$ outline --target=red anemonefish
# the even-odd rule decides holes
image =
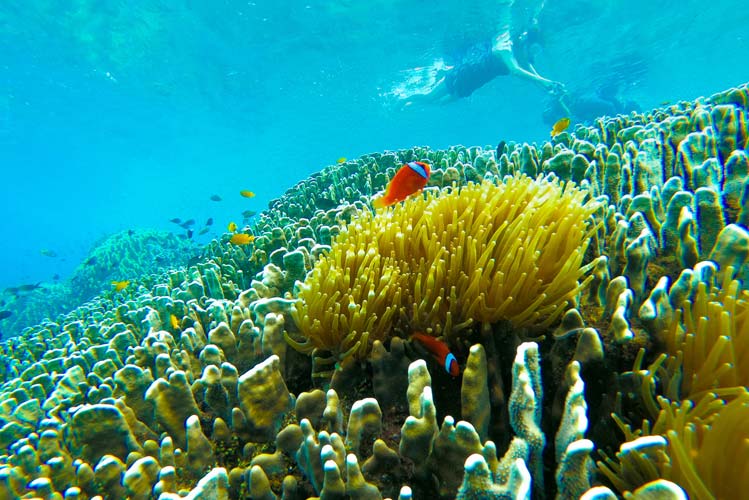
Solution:
[[[451,353],[447,344],[434,337],[418,332],[411,334],[412,339],[416,340],[430,352],[433,356],[444,368],[451,376],[456,377],[460,374],[460,369],[456,357]]]
[[[430,174],[430,167],[427,163],[416,161],[412,161],[402,166],[396,173],[388,185],[384,194],[372,202],[374,208],[380,208],[389,206],[404,200],[408,197],[424,188],[428,181]]]

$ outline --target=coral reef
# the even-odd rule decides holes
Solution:
[[[330,167],[293,187],[243,231],[256,237],[249,245],[230,245],[228,234],[208,244],[198,261],[139,276],[123,294],[102,293],[66,314],[55,315],[0,343],[0,360],[5,368],[0,389],[0,485],[1,498],[367,498],[723,498],[743,495],[749,463],[746,327],[749,187],[747,108],[749,89],[745,86],[707,97],[629,116],[602,117],[589,127],[578,126],[540,145],[505,143],[500,149],[456,146],[439,152],[424,148],[371,154]],[[380,213],[369,213],[369,201],[404,161],[428,161],[433,167],[430,185],[421,196]],[[407,338],[414,328],[448,340],[463,370],[454,379]]]

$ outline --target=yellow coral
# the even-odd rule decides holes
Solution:
[[[534,180],[518,174],[498,184],[488,181],[451,190],[433,191],[376,214],[364,211],[340,232],[328,255],[320,259],[300,290],[293,318],[306,339],[301,343],[288,338],[293,346],[305,352],[318,348],[330,351],[340,359],[353,355],[358,358],[366,357],[374,340],[386,340],[396,329],[407,332],[419,329],[450,338],[475,321],[491,323],[507,319],[517,326],[536,325],[545,326],[556,320],[584,284],[579,281],[588,269],[582,265],[588,237],[593,229],[589,221],[598,204],[585,200],[586,192],[548,179]]]

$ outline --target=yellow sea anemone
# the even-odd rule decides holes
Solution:
[[[733,388],[734,397],[725,401],[710,393],[706,394],[695,404],[688,400],[680,404],[668,403],[661,398],[662,411],[653,428],[653,433],[663,434],[668,442],[668,453],[672,462],[666,478],[680,484],[693,499],[736,498],[746,493],[747,478],[749,478],[749,395],[745,388]]]
[[[720,389],[749,385],[749,292],[740,289],[740,281],[727,279],[721,286],[708,291],[706,283],[698,283],[693,300],[684,302],[681,308],[677,309],[672,322],[668,325],[664,337],[667,353],[680,359],[682,374],[680,397],[694,399],[708,391],[716,391],[720,394]],[[728,277],[734,274],[730,271],[723,274]]]
[[[743,386],[724,391],[724,398],[708,392],[695,403],[689,400],[677,403],[659,396],[660,412],[651,430],[647,420],[642,430],[634,431],[620,420],[616,420],[624,433],[626,441],[615,460],[602,453],[604,460],[598,462],[599,469],[621,493],[634,490],[649,481],[661,478],[677,483],[694,499],[734,498],[742,495],[749,475],[749,393]],[[638,447],[636,443],[649,441],[657,444],[659,439],[662,446]]]
[[[375,214],[362,211],[336,238],[328,255],[319,260],[299,291],[297,305],[291,314],[305,339],[301,342],[288,339],[295,348],[305,352],[317,348],[331,351],[339,360],[351,355],[365,359],[374,340],[386,340],[395,332],[428,331],[435,335],[453,336],[474,322],[511,321],[515,326],[548,325],[557,319],[584,285],[580,280],[588,269],[582,265],[588,238],[594,229],[590,221],[597,203],[585,200],[586,192],[550,179],[535,180],[518,175],[496,184],[490,181],[469,184],[458,189],[432,191]]]

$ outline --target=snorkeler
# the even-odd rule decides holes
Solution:
[[[648,72],[651,60],[647,53],[635,49],[617,54],[615,58],[596,60],[589,71],[592,77],[581,81],[579,85],[566,89],[564,94],[549,97],[543,113],[543,121],[550,126],[561,117],[568,117],[575,123],[592,123],[594,119],[604,116],[612,116],[640,111],[641,107],[630,95],[631,90],[637,87]]]
[[[528,23],[513,22],[513,5],[516,0],[498,0],[498,33],[492,40],[473,45],[466,51],[454,66],[437,66],[432,81],[410,88],[401,88],[394,92],[406,105],[416,102],[445,102],[470,96],[473,92],[498,76],[505,75],[518,76],[533,82],[554,94],[563,93],[564,86],[560,83],[541,76],[535,69],[533,63],[533,49],[540,43],[540,36],[537,26],[537,17],[544,5],[544,0],[531,0],[535,5],[535,9],[528,9],[531,13],[531,19]],[[523,64],[519,63],[516,51]]]

